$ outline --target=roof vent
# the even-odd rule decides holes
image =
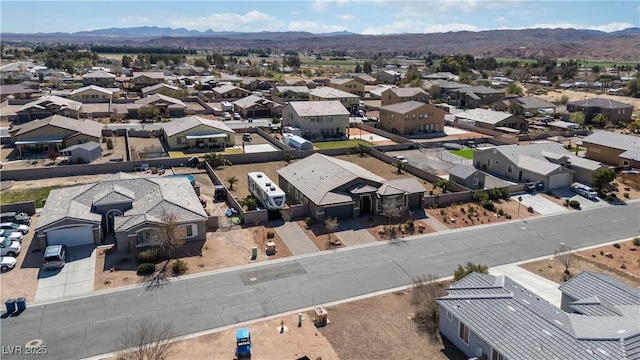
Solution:
[[[271,185],[270,181],[269,183],[268,181],[265,185],[267,186],[265,187],[270,187]]]
[[[260,172],[258,175],[257,173],[257,178],[262,178],[262,174]]]
[[[271,191],[275,191],[276,190],[275,187],[272,186],[270,189]]]

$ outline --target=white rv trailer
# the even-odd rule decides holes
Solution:
[[[286,193],[281,189],[262,172],[251,172],[247,174],[248,178],[248,185],[250,193],[258,199],[267,209],[271,210],[282,209],[286,204]]]

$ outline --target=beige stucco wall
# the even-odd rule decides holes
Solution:
[[[351,81],[341,84],[329,83],[330,87],[334,88],[347,92],[360,96],[364,95],[365,85],[355,80],[351,80]]]
[[[322,137],[323,131],[331,137],[331,134],[335,135],[338,130],[341,132],[346,134],[349,126],[349,115],[343,115],[322,116],[312,117],[301,117],[295,112],[291,106],[286,106],[283,110],[283,126],[291,126],[300,128],[302,135],[312,139],[315,137]],[[310,119],[316,119],[313,121]]]
[[[73,95],[72,94],[71,99],[81,101],[81,100],[96,99],[107,99],[112,98],[112,95],[92,89],[88,89],[86,90],[81,92]]]
[[[597,144],[589,143],[583,141],[582,146],[586,148],[586,152],[585,156],[586,158],[602,162],[603,163],[614,166],[623,166],[623,159],[619,158],[619,155],[624,151],[617,149],[615,149]]]
[[[429,131],[430,126],[432,126],[431,131],[444,131],[444,120],[445,112],[433,106],[427,104],[404,114],[396,113],[386,110],[380,110],[380,127],[386,131],[392,132],[393,128],[398,134],[410,134],[411,132],[418,133],[422,126],[423,132]],[[422,119],[420,116],[422,113]]]
[[[226,143],[235,146],[235,133],[227,133],[220,130],[203,125],[200,125],[196,127],[175,135],[166,137],[168,143],[171,148],[179,149],[180,148],[189,148],[189,141],[185,137],[188,135],[203,135],[225,133],[228,135],[227,138],[223,138],[201,139],[206,143]],[[197,140],[190,140],[193,145],[197,144]],[[182,138],[182,141],[179,145],[178,138]]]

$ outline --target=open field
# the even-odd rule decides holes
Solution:
[[[473,159],[473,155],[475,151],[476,150],[472,148],[470,149],[450,150],[448,151],[451,153],[458,156],[468,159]]]
[[[634,110],[640,110],[640,98],[633,98],[621,96],[605,94],[600,94],[591,92],[570,90],[552,90],[541,95],[537,95],[537,97],[550,102],[557,102],[563,95],[567,95],[569,98],[569,102],[574,101],[595,98],[603,98],[612,100],[620,102],[634,106]]]

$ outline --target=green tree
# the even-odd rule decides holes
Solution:
[[[362,68],[360,64],[358,62],[355,67],[355,68],[354,72],[356,73],[360,73],[362,72]]]
[[[130,67],[133,61],[133,59],[131,56],[125,55],[122,58],[122,66],[128,68]]]
[[[363,67],[363,72],[368,74],[372,72],[372,64],[368,62],[364,62]]]
[[[524,95],[524,91],[522,87],[517,83],[516,82],[512,82],[506,87],[505,92],[508,95],[513,95],[522,96]]]
[[[640,96],[640,72],[639,74],[635,79],[628,81],[626,85],[625,86],[625,95],[627,96],[639,98]]]
[[[592,172],[592,179],[595,186],[600,188],[604,185],[609,183],[615,179],[616,175],[615,171],[614,171],[607,167],[603,166]]]
[[[370,152],[371,146],[363,142],[358,142],[358,143],[354,149],[355,151],[359,153],[361,157],[364,157],[366,153]]]
[[[339,226],[339,222],[338,224],[337,218],[332,218],[330,217],[325,220],[325,231],[326,229],[328,235],[327,240],[327,247],[329,250],[332,246],[331,235]]]
[[[151,106],[145,106],[141,107],[138,111],[138,115],[140,119],[144,122],[149,121],[154,121],[159,120],[161,119],[161,115],[160,110],[157,106],[153,105],[149,105]]]
[[[591,122],[597,127],[602,129],[603,128],[606,126],[607,122],[608,121],[606,116],[604,114],[600,113],[598,114],[592,118]]]
[[[227,160],[224,156],[219,153],[213,152],[215,153],[210,153],[205,155],[204,158],[207,163],[214,169],[227,164]]]
[[[446,194],[447,190],[451,189],[452,185],[451,181],[444,179],[440,179],[442,180],[438,180],[434,185],[434,187],[439,188],[443,191],[441,192]]]
[[[254,196],[250,195],[249,195],[242,201],[242,205],[246,207],[248,211],[251,211],[256,210],[256,209],[258,205],[258,201]]]
[[[231,177],[227,177],[226,180],[229,184],[229,190],[233,190],[233,185],[237,183],[238,183],[239,180],[234,176],[229,176]]]
[[[201,58],[198,58],[194,60],[194,66],[199,67],[201,67],[207,69],[211,66],[210,65],[205,59]]]
[[[404,167],[404,162],[400,160],[396,160],[393,164],[394,166],[397,170],[397,174],[401,174]]]
[[[583,112],[579,111],[577,112],[575,112],[570,115],[570,120],[571,122],[579,125],[579,126],[583,126],[585,122],[585,116]]]
[[[488,270],[489,270],[487,265],[480,264],[476,264],[471,262],[467,262],[466,266],[459,265],[457,269],[454,272],[454,281],[458,281],[473,272],[484,274],[488,274]]]
[[[469,72],[460,72],[459,78],[459,82],[463,84],[471,84],[472,80]]]

